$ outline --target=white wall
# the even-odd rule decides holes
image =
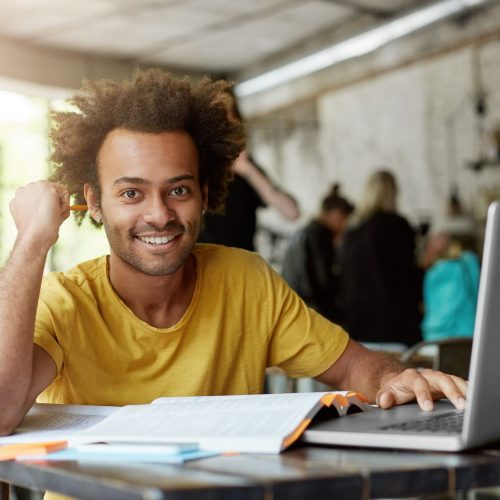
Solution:
[[[379,165],[386,165],[395,171],[401,186],[400,204],[402,209],[414,218],[423,213],[434,213],[441,209],[452,185],[457,185],[465,203],[470,207],[486,188],[496,185],[500,188],[500,164],[476,173],[466,167],[468,161],[476,159],[479,153],[478,118],[475,112],[475,96],[473,64],[473,48],[469,47],[441,57],[405,68],[324,96],[317,101],[320,124],[320,139],[323,161],[328,164],[328,178],[341,180],[349,194],[356,198],[361,195],[362,185],[371,171]],[[481,47],[479,54],[488,109],[485,121],[486,129],[500,122],[500,41]]]
[[[467,162],[478,157],[477,116],[475,110],[475,89],[477,78],[474,73],[474,50],[479,56],[481,80],[486,93],[487,102],[486,129],[500,123],[500,40],[493,40],[480,45],[471,45],[440,56],[417,62],[343,88],[326,93],[299,108],[252,122],[250,132],[252,147],[257,157],[275,180],[279,180],[299,200],[303,213],[302,223],[317,211],[321,199],[333,182],[340,181],[347,195],[355,201],[360,197],[363,185],[370,172],[380,166],[391,168],[396,173],[400,186],[400,209],[415,222],[423,215],[434,215],[442,211],[451,186],[457,184],[464,203],[482,216],[489,197],[500,197],[500,164],[476,173],[466,167]],[[267,209],[260,216],[262,223],[286,232],[291,228]],[[309,113],[299,112],[308,108]]]

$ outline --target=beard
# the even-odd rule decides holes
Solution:
[[[164,276],[175,273],[185,264],[198,238],[201,228],[201,221],[196,221],[188,225],[180,224],[176,222],[170,222],[160,229],[150,225],[144,225],[136,228],[130,229],[125,233],[115,226],[106,224],[103,216],[104,227],[111,249],[119,258],[141,273],[151,276]],[[137,247],[137,235],[143,233],[153,234],[155,232],[172,235],[178,239],[175,247],[162,253],[149,254],[145,248]]]

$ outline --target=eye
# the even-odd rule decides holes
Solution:
[[[177,187],[176,187],[171,190],[171,194],[175,196],[183,196],[189,193],[189,189],[183,186],[179,186]]]
[[[120,195],[127,199],[131,200],[135,199],[138,195],[137,191],[133,189],[129,189],[125,191]]]

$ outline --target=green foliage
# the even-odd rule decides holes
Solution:
[[[50,148],[48,139],[49,121],[49,110],[52,106],[48,99],[0,91],[0,265],[6,261],[13,246],[17,232],[9,211],[9,204],[17,188],[31,182],[47,178],[49,173],[48,157]],[[79,262],[107,252],[108,248],[104,232],[96,229],[85,223],[78,229],[72,216],[61,227],[59,239],[48,258],[47,270],[64,270]],[[61,102],[56,102],[57,109],[61,109]]]

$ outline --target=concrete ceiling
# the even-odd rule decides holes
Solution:
[[[379,23],[400,15],[409,10],[427,3],[419,0],[153,0],[0,0],[0,38],[32,49],[55,48],[86,55],[111,58],[139,64],[158,65],[192,74],[207,73],[232,76],[286,57],[304,47],[321,45],[321,40],[346,32],[351,27]]]

